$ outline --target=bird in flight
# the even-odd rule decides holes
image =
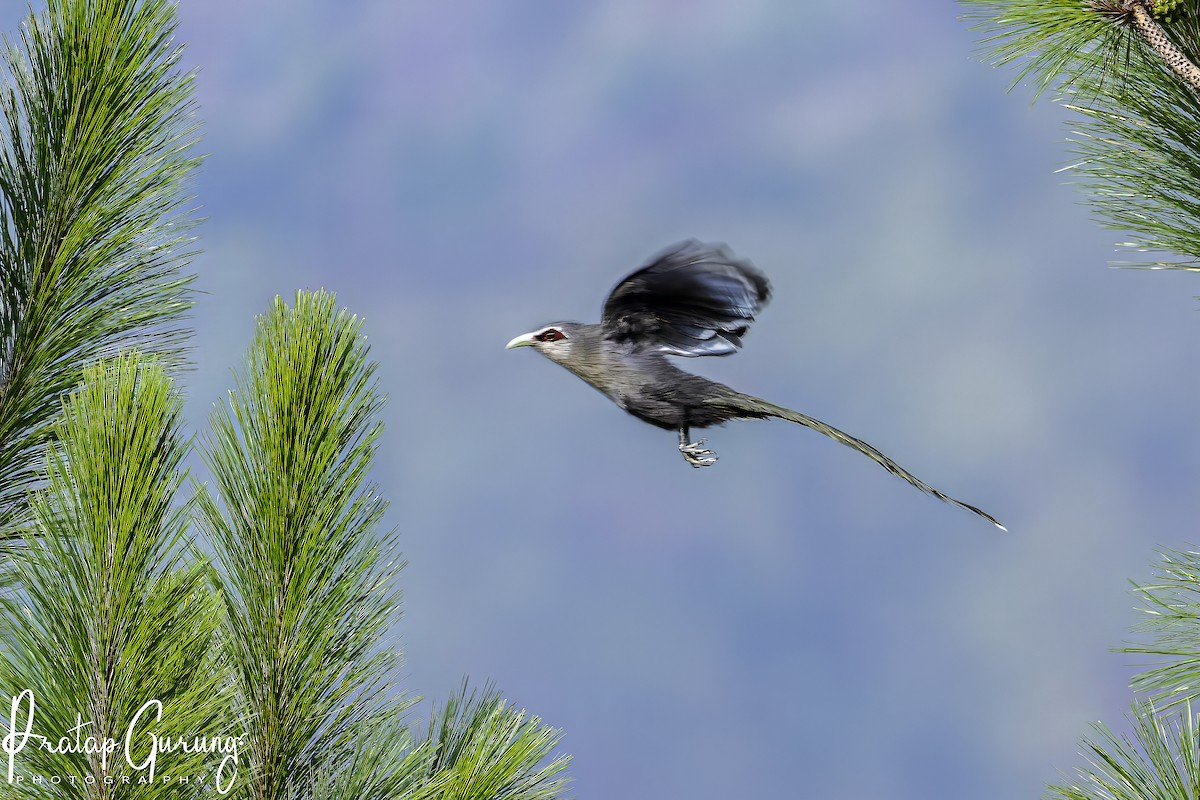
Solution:
[[[704,447],[706,439],[690,442],[690,431],[722,424],[730,420],[779,418],[808,427],[858,451],[917,489],[982,517],[1003,530],[999,521],[979,508],[957,500],[917,478],[873,446],[819,420],[677,368],[666,356],[696,357],[734,354],[742,345],[742,339],[759,310],[769,301],[771,290],[767,278],[749,262],[735,258],[723,245],[706,244],[691,240],[672,247],[620,281],[605,300],[600,323],[556,322],[510,340],[507,349],[528,346],[577,375],[634,417],[658,427],[678,432],[680,453],[695,469],[714,465],[718,456]]]

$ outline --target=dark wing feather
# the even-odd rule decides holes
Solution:
[[[736,259],[725,247],[690,240],[668,250],[618,283],[605,301],[602,318],[605,337],[680,356],[726,355],[735,352],[742,344],[741,338],[760,309],[770,298],[770,287],[767,278],[748,262]]]

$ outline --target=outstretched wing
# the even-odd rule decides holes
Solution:
[[[731,354],[741,346],[741,340],[758,311],[770,298],[770,287],[767,278],[748,262],[738,260],[722,245],[704,244],[691,239],[668,250],[618,283],[605,301],[602,316],[605,337],[619,341],[626,341],[667,354],[688,357]]]

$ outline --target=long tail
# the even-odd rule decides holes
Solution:
[[[746,394],[734,393],[729,396],[707,399],[706,403],[733,411],[737,417],[752,418],[763,418],[774,417],[800,424],[825,435],[869,457],[889,472],[922,491],[943,501],[971,512],[987,520],[1002,530],[1007,530],[996,518],[976,507],[953,498],[921,480],[870,444],[816,419],[792,410]]]

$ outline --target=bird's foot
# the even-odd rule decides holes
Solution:
[[[684,458],[692,467],[697,468],[710,466],[718,461],[716,453],[703,447],[706,440],[702,438],[696,442],[692,443],[681,443],[679,449]]]

